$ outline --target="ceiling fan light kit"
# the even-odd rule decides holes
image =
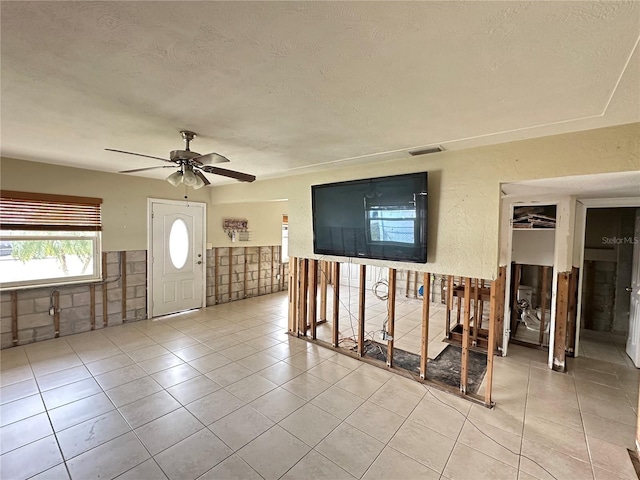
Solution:
[[[190,143],[197,135],[193,132],[185,130],[180,132],[186,144],[185,150],[175,150],[171,151],[168,159],[125,151],[112,149],[105,150],[150,158],[174,164],[180,169],[170,175],[166,179],[171,185],[176,186],[182,183],[186,186],[191,186],[195,190],[211,184],[203,172],[223,176],[245,182],[252,182],[256,179],[254,175],[224,169],[217,167],[213,167],[214,164],[230,162],[227,158],[222,155],[215,153],[211,153],[204,155],[190,151]],[[162,166],[141,168],[117,172],[120,173],[130,173],[155,169],[160,168],[171,168],[171,166],[164,165]]]

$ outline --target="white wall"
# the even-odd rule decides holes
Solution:
[[[313,246],[310,185],[337,181],[422,171],[429,171],[429,231],[428,264],[395,263],[396,268],[426,271],[439,274],[449,274],[494,279],[498,262],[500,184],[531,179],[621,171],[640,170],[638,123],[621,126],[554,136],[458,151],[444,152],[423,157],[405,158],[369,165],[328,169],[316,173],[260,181],[250,184],[225,185],[212,190],[212,203],[240,202],[250,197],[253,201],[264,201],[282,198],[289,198],[290,252],[292,256],[314,257]],[[570,268],[573,255],[573,223],[575,212],[575,198],[565,197],[559,207],[559,272],[566,266]],[[391,262],[364,260],[366,264],[387,265]]]
[[[512,261],[519,264],[530,265],[553,266],[554,262],[555,240],[555,229],[514,229],[513,234]]]

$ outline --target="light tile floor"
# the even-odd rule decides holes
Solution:
[[[569,361],[569,374],[561,374],[545,369],[546,352],[512,346],[508,357],[496,359],[494,397],[497,405],[493,411],[285,334],[287,299],[284,293],[250,299],[151,321],[143,321],[1,351],[0,382],[0,475],[2,479],[183,479],[420,479],[633,479],[635,474],[625,448],[633,448],[638,400],[638,371],[623,365],[582,358]]]

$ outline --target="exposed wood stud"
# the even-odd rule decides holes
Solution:
[[[542,267],[541,284],[540,294],[541,314],[540,322],[539,339],[539,344],[542,345],[544,344],[544,335],[546,328],[546,317],[547,289],[549,268],[551,268],[547,266]]]
[[[553,360],[553,369],[557,371],[565,371],[565,352],[567,337],[567,328],[569,301],[569,292],[570,272],[562,272],[558,274],[557,289],[556,315],[555,330],[555,336]]]
[[[500,351],[502,347],[505,313],[506,289],[506,266],[500,266],[497,282],[497,307],[496,305],[497,315],[496,324],[494,330],[496,341],[496,345],[493,347],[498,351]]]
[[[521,281],[522,266],[519,264],[514,264],[512,289],[511,292],[511,325],[510,327],[512,331],[515,331],[515,325],[517,321],[518,309],[518,301],[517,296]]]
[[[289,333],[292,334],[297,332],[296,320],[297,310],[297,260],[294,256],[289,259],[290,263],[289,275],[288,292],[289,306],[288,327]]]
[[[333,282],[333,308],[332,343],[333,347],[339,347],[339,306],[340,284],[339,280],[340,276],[340,262],[334,262],[333,274],[333,279],[339,279]]]
[[[568,295],[568,314],[567,337],[567,351],[574,355],[575,349],[575,344],[577,313],[577,307],[578,281],[579,269],[576,267],[572,267],[569,284]]]
[[[492,401],[491,399],[492,387],[493,371],[494,349],[492,347],[495,343],[495,338],[497,307],[497,297],[499,294],[499,285],[497,281],[491,283],[490,292],[490,303],[488,343],[487,356],[487,369],[485,379],[485,404],[490,405]]]
[[[414,298],[417,298],[418,294],[418,273],[419,272],[415,271],[413,273],[413,294]]]
[[[232,300],[232,283],[233,270],[232,261],[233,257],[232,255],[233,247],[229,247],[229,255],[228,276],[228,301],[231,302]]]
[[[327,283],[328,267],[329,263],[325,261],[320,261],[320,266],[320,321],[327,321]]]
[[[478,320],[479,308],[478,301],[479,303],[479,290],[480,288],[479,283],[479,279],[473,279],[473,300],[474,304],[473,311],[473,328],[472,326],[473,337],[472,346],[476,347],[479,330]]]
[[[461,315],[462,299],[458,296],[454,295],[456,302],[457,307],[456,320],[456,325],[459,325],[461,322]],[[461,276],[459,284],[462,286],[463,282],[463,280]],[[454,293],[452,289],[452,296],[453,294]]]
[[[243,254],[244,261],[243,268],[243,294],[242,298],[247,298],[247,281],[248,259],[247,260],[248,253],[247,255],[248,250],[247,247],[244,247]]]
[[[299,301],[298,309],[299,307],[298,324],[298,333],[301,335],[306,336],[309,327],[307,321],[307,315],[308,305],[307,301],[308,285],[308,266],[309,260],[305,258],[300,260],[298,289],[299,288]]]
[[[106,283],[107,275],[107,253],[103,251],[102,258],[102,270],[103,274],[102,291],[102,296],[103,300],[102,304],[103,310],[103,327],[108,327],[108,284]]]
[[[270,293],[274,293],[274,255],[274,246],[270,246],[270,253],[271,257],[270,264]]]
[[[11,293],[11,308],[12,322],[11,326],[12,332],[12,343],[14,346],[18,344],[18,291],[14,290]]]
[[[424,273],[423,279],[424,289],[423,293],[422,310],[421,348],[420,369],[420,378],[424,380],[427,376],[428,351],[429,335],[429,326],[430,304],[429,300],[430,294],[430,273]]]
[[[309,260],[309,321],[311,332],[311,338],[315,340],[317,336],[317,301],[318,279],[318,260]]]
[[[463,328],[462,345],[460,390],[463,394],[467,394],[468,370],[470,336],[469,328],[470,330],[470,318],[471,288],[471,278],[466,277],[464,281],[464,305]]]
[[[480,295],[479,303],[478,318],[478,329],[482,328],[484,309],[484,301],[482,295]],[[486,280],[482,279],[480,285],[481,290],[484,290],[485,286],[485,281]]]
[[[408,269],[406,272],[405,297],[409,298],[410,280],[410,272]]]
[[[365,322],[365,307],[366,285],[366,265],[360,265],[359,286],[359,306],[358,329],[358,334],[357,353],[360,358],[364,355],[364,344]]]
[[[392,367],[393,365],[394,342],[395,328],[396,289],[396,269],[390,268],[388,278],[388,320],[387,331],[389,335],[389,338],[387,346],[387,358],[386,362],[388,367]],[[364,328],[363,333],[364,335]]]
[[[258,297],[260,295],[261,273],[261,247],[258,247],[258,260],[257,281],[257,293]]]
[[[53,293],[54,321],[54,333],[56,339],[60,336],[60,303],[59,299],[60,295],[60,292],[56,290]]]
[[[220,279],[219,266],[220,268],[219,261],[219,248],[214,248],[214,304],[219,304],[219,287]]]
[[[447,275],[447,300],[446,323],[446,337],[451,339],[451,313],[453,309],[453,300],[454,278],[452,275]]]
[[[96,303],[95,300],[95,284],[91,284],[89,285],[90,293],[90,326],[91,330],[95,330],[96,313],[95,310]]]
[[[122,321],[124,324],[127,320],[127,268],[126,251],[121,251],[121,281],[122,297],[121,301]]]

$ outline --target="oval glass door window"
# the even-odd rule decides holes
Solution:
[[[186,223],[181,219],[176,219],[171,227],[169,238],[169,251],[171,262],[176,269],[180,269],[185,265],[189,251],[189,235]]]

